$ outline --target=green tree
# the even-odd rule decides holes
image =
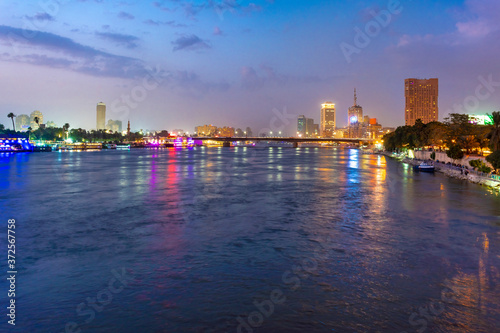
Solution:
[[[436,153],[433,151],[430,156],[431,159],[434,160],[435,160],[436,156]]]
[[[493,125],[491,125],[490,131],[487,136],[487,137],[490,141],[490,146],[494,152],[500,150],[500,111],[493,111],[492,114]]]
[[[10,112],[12,113],[10,113],[6,116],[9,118],[11,118],[13,127],[13,130],[16,131],[15,127],[14,118],[15,117],[16,117],[14,113]]]
[[[497,172],[497,175],[500,168],[500,150],[498,150],[494,152],[486,157],[486,159],[493,167]]]
[[[467,153],[470,153],[471,149],[476,146],[475,140],[474,125],[469,122],[469,116],[465,114],[459,114],[453,113],[449,115],[449,117],[445,118],[445,124],[447,127],[447,143],[450,148],[456,144],[460,145],[464,149],[466,149]]]
[[[0,131],[4,131],[5,130],[5,126],[2,124],[0,124]]]
[[[30,136],[32,129],[32,127],[28,127],[27,131],[28,135],[28,140],[32,139],[30,137]]]
[[[450,158],[454,160],[459,160],[463,158],[464,156],[464,152],[462,151],[462,147],[458,144],[454,144],[446,151],[446,155]]]

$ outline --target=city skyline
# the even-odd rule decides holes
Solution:
[[[27,114],[38,109],[51,120],[89,129],[95,127],[95,102],[103,100],[107,105],[108,118],[132,123],[134,128],[183,128],[191,131],[199,124],[215,122],[236,127],[269,128],[278,111],[281,115],[283,129],[293,134],[296,116],[301,115],[318,120],[317,109],[324,101],[333,101],[339,114],[337,127],[348,125],[344,113],[352,103],[352,90],[355,86],[362,96],[365,112],[376,117],[386,126],[403,125],[405,104],[402,81],[407,78],[439,77],[440,83],[440,121],[450,112],[485,114],[498,109],[500,98],[495,92],[500,78],[495,76],[499,67],[494,58],[500,26],[494,17],[500,6],[496,1],[442,1],[438,2],[376,1],[369,3],[352,3],[311,1],[303,4],[264,0],[250,3],[241,1],[166,1],[142,3],[106,2],[56,2],[46,5],[6,1],[1,4],[0,44],[2,49],[0,65],[5,78],[2,82],[2,109],[17,114]],[[79,15],[82,11],[95,13],[91,19]],[[364,32],[374,26],[374,22],[379,24],[379,30]],[[427,16],[429,10],[441,13],[437,16]],[[476,96],[477,87],[482,85],[480,96]],[[22,85],[29,79],[30,85]]]

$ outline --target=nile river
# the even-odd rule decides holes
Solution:
[[[16,332],[429,332],[494,332],[500,325],[500,196],[483,187],[433,174],[416,173],[408,166],[378,155],[363,155],[357,150],[307,148],[198,148],[190,149],[33,153],[0,156],[1,249],[7,254],[7,219],[16,219],[16,258],[18,271],[16,285]],[[3,278],[0,286],[3,327],[7,327],[6,306],[7,281]],[[5,254],[1,266],[5,277],[8,263]]]

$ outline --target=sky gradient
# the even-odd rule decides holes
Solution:
[[[265,0],[247,1],[223,0],[185,1],[181,0],[149,1],[50,0],[21,2],[5,0],[0,3],[0,105],[5,117],[0,122],[9,127],[8,113],[27,114],[39,109],[44,115],[44,121],[54,121],[60,126],[67,122],[74,128],[94,129],[96,125],[96,104],[101,101],[107,104],[107,119],[131,121],[132,129],[182,129],[192,132],[197,125],[212,124],[217,126],[252,127],[255,133],[263,129],[283,130],[292,135],[295,131],[296,117],[303,114],[319,122],[321,102],[330,101],[336,103],[338,126],[347,125],[347,108],[353,104],[353,88],[358,88],[358,102],[364,109],[364,113],[377,118],[383,126],[404,125],[404,78],[436,78],[440,80],[439,105],[441,119],[454,110],[464,113],[485,113],[500,109],[500,42],[499,0],[399,1],[327,1]],[[368,38],[359,37],[359,31],[368,31]]]

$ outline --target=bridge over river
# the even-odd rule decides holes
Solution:
[[[232,142],[285,142],[292,143],[294,147],[298,147],[298,143],[344,143],[362,146],[361,145],[365,144],[371,145],[379,140],[374,139],[358,138],[306,138],[286,137],[288,138],[280,137],[196,137],[195,140],[206,141],[215,141],[222,142],[224,147],[229,147]]]

